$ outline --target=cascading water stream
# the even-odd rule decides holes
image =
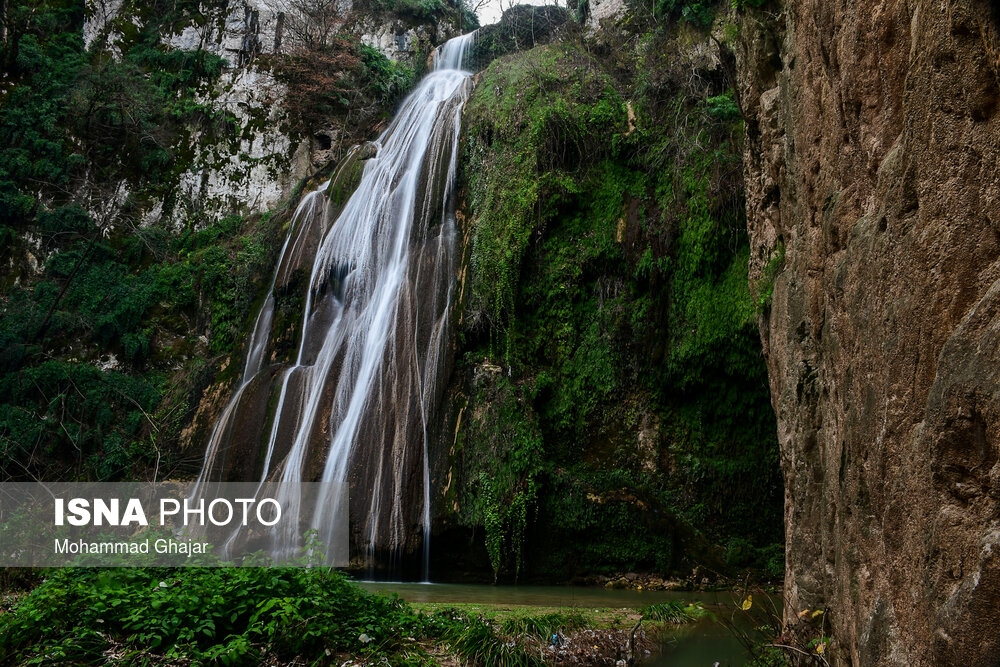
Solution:
[[[212,430],[195,493],[202,493],[207,483],[251,474],[260,481],[349,483],[355,535],[371,560],[379,550],[394,554],[414,550],[418,540],[422,541],[426,579],[430,537],[430,471],[428,455],[428,422],[440,398],[442,374],[446,371],[450,312],[455,280],[457,232],[452,203],[462,107],[471,89],[471,74],[461,68],[474,32],[448,41],[433,54],[432,70],[404,102],[394,120],[374,143],[376,154],[363,162],[359,185],[337,214],[327,192],[341,178],[339,174],[303,199],[296,212],[271,285],[248,341],[245,367],[237,389]],[[279,366],[268,357],[277,295],[293,288],[311,261],[295,360]],[[313,516],[313,528],[323,528],[337,513],[349,511],[333,498],[324,498]],[[277,535],[272,551],[298,544],[298,535]],[[296,512],[299,497],[278,498],[286,512]],[[260,407],[263,403],[276,406],[270,424]],[[342,164],[360,159],[356,149]],[[294,531],[298,521],[282,522]]]

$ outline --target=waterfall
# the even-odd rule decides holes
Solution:
[[[431,71],[403,103],[392,123],[366,151],[356,146],[341,164],[342,173],[360,165],[360,183],[342,207],[329,195],[347,176],[340,172],[301,200],[292,220],[269,290],[247,341],[245,366],[235,392],[211,431],[195,493],[214,481],[344,482],[350,485],[352,532],[370,560],[378,551],[396,555],[422,544],[425,579],[430,541],[430,471],[428,457],[428,422],[439,402],[448,360],[450,310],[455,283],[457,233],[453,198],[462,107],[471,90],[471,73],[461,68],[474,33],[452,39],[433,53]],[[276,299],[302,282],[308,267],[300,330],[295,356],[280,364],[267,354],[273,343]],[[338,512],[348,511],[329,498],[313,516],[313,527],[320,528]],[[278,499],[294,512],[298,497]]]

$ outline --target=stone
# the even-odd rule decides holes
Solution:
[[[1000,527],[1000,230],[996,216],[1000,176],[1000,82],[997,15],[984,0],[895,1],[786,0],[778,11],[745,12],[738,55],[739,89],[746,120],[745,159],[751,286],[762,284],[768,263],[784,256],[773,284],[773,301],[759,319],[778,427],[786,500],[786,619],[805,609],[827,609],[836,645],[832,658],[840,665],[996,665],[1000,656],[1000,560],[996,557]]]
[[[194,218],[206,223],[234,212],[245,214],[268,212],[290,194],[298,181],[315,171],[315,163],[323,164],[330,156],[306,137],[290,135],[281,102],[286,90],[260,56],[288,52],[287,15],[290,6],[270,0],[233,0],[202,6],[203,18],[185,26],[174,26],[174,32],[160,36],[163,44],[175,49],[202,50],[224,58],[228,64],[212,88],[201,92],[197,101],[208,104],[232,116],[239,128],[234,137],[210,141],[195,131],[187,140],[193,152],[186,169],[178,175],[174,190],[166,199],[174,203],[166,210],[163,198],[147,202],[140,216],[145,227],[162,220],[180,229]],[[351,14],[349,1],[339,9],[356,21],[350,28],[365,43],[375,47],[391,59],[413,64],[416,51],[426,51],[456,33],[451,21],[403,28],[397,17],[385,12]],[[83,36],[87,46],[101,46],[119,57],[123,30],[140,22],[138,9],[124,0],[89,0]],[[397,33],[405,37],[401,43],[396,40]]]

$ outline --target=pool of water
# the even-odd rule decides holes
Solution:
[[[691,592],[612,590],[595,587],[567,586],[498,586],[478,584],[422,583],[358,581],[360,586],[372,592],[395,593],[410,603],[453,603],[526,605],[530,606],[609,607],[636,608],[660,602],[675,600],[689,602],[701,602],[709,605],[730,604],[733,596],[728,592]]]
[[[732,667],[745,665],[748,660],[747,652],[736,637],[716,621],[706,618],[690,624],[676,627],[665,636],[660,648],[660,654],[643,663],[647,667]]]
[[[734,598],[731,592],[686,592],[611,590],[593,587],[565,586],[499,586],[468,584],[383,582],[361,581],[357,583],[368,591],[396,594],[410,603],[445,603],[550,607],[554,606],[602,608],[637,608],[664,601],[700,602],[716,615],[730,613],[734,606]],[[660,655],[652,657],[645,665],[659,667],[723,667],[743,665],[748,661],[745,650],[736,638],[713,618],[709,617],[693,623],[668,628],[664,637]]]

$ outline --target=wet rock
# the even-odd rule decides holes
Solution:
[[[611,590],[622,590],[627,589],[631,587],[629,581],[624,577],[620,577],[610,581],[605,584],[605,588]]]

